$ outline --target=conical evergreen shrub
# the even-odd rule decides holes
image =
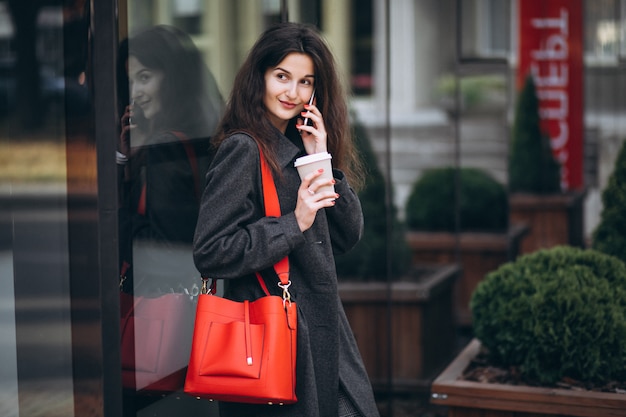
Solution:
[[[614,170],[602,195],[603,207],[600,222],[594,232],[592,245],[594,249],[607,254],[614,255],[626,263],[626,142],[624,142],[618,155],[615,164]]]
[[[512,135],[512,139],[509,162],[509,185],[510,191],[543,194],[547,194],[560,192],[560,166],[553,156],[550,146],[549,137],[542,132],[540,125],[539,100],[537,96],[536,89],[532,76],[528,76],[518,98]]]

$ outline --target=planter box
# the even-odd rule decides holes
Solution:
[[[431,403],[448,406],[448,417],[626,417],[626,394],[593,392],[587,391],[522,386],[466,381],[461,379],[461,375],[471,361],[480,351],[480,342],[475,338],[434,382],[431,389]]]
[[[525,223],[529,225],[530,231],[522,241],[520,254],[530,253],[543,248],[548,248],[559,245],[567,245],[579,247],[584,247],[584,191],[575,191],[570,193],[550,195],[539,195],[519,193],[512,193],[509,198],[510,218],[510,223]]]
[[[453,283],[459,274],[459,268],[455,265],[445,265],[429,268],[417,268],[407,278],[391,283],[391,288],[384,282],[339,282],[339,293],[370,379],[374,388],[378,392],[390,390],[396,392],[422,390],[427,392],[432,380],[454,356],[456,334],[453,315],[452,296]],[[391,357],[391,384],[389,384],[389,362]],[[388,348],[389,339],[391,343],[391,355]]]
[[[462,233],[458,234],[441,232],[427,232],[409,231],[406,235],[407,242],[412,252],[412,261],[414,265],[426,263],[431,264],[440,264],[459,263],[462,269],[461,275],[455,284],[454,292],[455,304],[455,319],[458,326],[465,327],[471,326],[471,312],[469,308],[469,303],[472,294],[477,285],[487,273],[496,269],[501,265],[516,258],[519,252],[519,248],[522,237],[528,232],[528,226],[519,224],[512,224],[507,233]]]

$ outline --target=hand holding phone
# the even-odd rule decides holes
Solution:
[[[309,106],[312,105],[315,97],[315,89],[314,89],[312,94],[308,103]],[[306,116],[303,122],[304,127],[305,126],[309,125],[309,123],[310,119],[307,117]],[[311,124],[312,126],[312,123]]]

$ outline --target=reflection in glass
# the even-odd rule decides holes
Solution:
[[[70,59],[80,59],[79,52],[65,43],[65,30],[75,23],[79,24],[87,16],[80,2],[65,2],[62,6],[13,1],[0,3],[0,415],[10,417],[22,415],[75,416],[73,378],[72,331],[69,282],[68,195],[66,116],[64,104],[72,104],[63,76]]]
[[[186,33],[174,27],[161,25],[145,30],[122,43],[122,61],[129,84],[120,83],[120,88],[128,88],[128,96],[121,92],[120,96],[129,100],[122,104],[121,127],[117,156],[120,184],[119,234],[120,240],[122,363],[124,388],[141,394],[168,393],[182,388],[185,368],[189,357],[194,312],[193,295],[198,293],[199,275],[193,264],[191,247],[205,174],[209,161],[209,138],[215,127],[222,108],[222,100],[215,81],[194,44]],[[156,397],[134,396],[136,408]]]

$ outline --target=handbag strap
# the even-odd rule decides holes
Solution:
[[[264,210],[266,216],[279,217],[281,216],[280,206],[276,189],[271,170],[264,156],[261,148],[259,147],[261,173],[263,194]],[[291,303],[291,297],[288,289],[291,284],[289,277],[289,261],[287,255],[274,265],[274,269],[280,280],[278,286],[283,289],[283,301]],[[202,293],[207,293],[216,294],[216,280],[213,278],[209,288],[206,288],[206,279],[203,277],[203,288]],[[269,291],[265,282],[260,273],[256,271],[256,276],[259,283],[266,295],[270,295]]]
[[[259,146],[260,159],[264,206],[266,216],[279,217],[282,215],[281,214],[278,196],[271,170],[266,160],[260,147]],[[273,266],[283,286],[289,285],[289,264],[288,257],[284,257]]]

